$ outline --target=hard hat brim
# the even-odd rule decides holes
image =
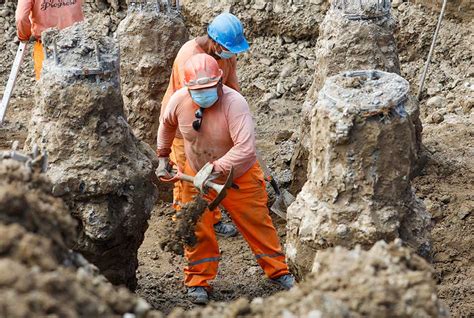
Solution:
[[[249,44],[246,39],[245,37],[241,37],[241,40],[238,44],[231,46],[228,47],[224,45],[224,47],[232,53],[237,54],[242,53],[248,50],[249,50]]]
[[[194,90],[206,88],[212,87],[217,85],[218,84],[220,79],[219,80],[211,82],[204,84],[189,86],[186,87],[189,89]]]

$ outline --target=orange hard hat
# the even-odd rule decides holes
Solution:
[[[220,68],[217,62],[213,57],[209,55],[204,53],[194,55],[186,61],[184,69],[184,83],[188,88],[193,89],[198,89],[215,86],[218,83],[222,76],[223,72]]]

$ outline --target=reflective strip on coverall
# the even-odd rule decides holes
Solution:
[[[240,232],[249,245],[259,264],[268,278],[276,278],[289,273],[276,230],[273,225],[267,206],[267,196],[263,173],[257,162],[242,176],[233,181],[240,189],[228,189],[226,197],[221,203],[228,212]],[[198,242],[195,246],[186,248],[185,253],[188,263],[185,269],[185,285],[189,287],[196,286],[209,287],[208,281],[216,278],[218,267],[218,262],[220,258],[219,249],[213,227],[214,221],[214,214],[207,209],[196,226],[196,237]],[[191,183],[183,182],[183,203],[190,202],[197,191]],[[184,173],[194,176],[196,174],[186,162]],[[213,200],[216,193],[212,193],[206,199]]]

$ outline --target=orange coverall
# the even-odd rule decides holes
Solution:
[[[161,120],[158,135],[158,155],[165,157],[171,153],[171,144],[178,128],[182,133],[187,161],[184,167],[184,174],[193,175],[207,162],[213,162],[215,171],[227,174],[232,166],[234,169],[235,183],[240,189],[228,189],[226,198],[221,203],[228,211],[238,229],[250,246],[259,264],[269,278],[276,278],[289,273],[278,237],[267,208],[267,196],[263,173],[256,160],[255,138],[253,121],[247,103],[240,93],[224,85],[217,103],[204,111],[201,127],[197,132],[192,127],[192,123],[195,119],[194,112],[199,108],[192,100],[186,88],[182,88],[173,95]],[[209,287],[208,281],[214,279],[217,274],[219,256],[219,250],[213,227],[215,218],[211,211],[207,210],[196,225],[197,244],[192,247],[186,247],[186,257],[189,263],[185,268],[185,284],[190,287],[197,286]],[[182,203],[190,202],[197,191],[192,184],[183,182]],[[215,193],[211,193],[205,198],[211,200],[215,198]]]
[[[16,11],[16,18],[17,34],[20,41],[28,41],[33,34],[37,40],[33,49],[33,56],[36,79],[39,80],[40,75],[44,58],[43,48],[40,41],[42,32],[48,28],[54,28],[63,29],[71,25],[84,19],[81,0],[54,0],[50,1],[44,0],[19,0]]]
[[[161,108],[161,117],[166,109],[171,96],[178,90],[184,86],[184,66],[186,62],[191,56],[202,53],[206,53],[198,44],[195,38],[184,44],[178,53],[174,61],[169,83],[167,90],[163,98]],[[219,67],[223,70],[222,83],[239,92],[240,89],[236,72],[237,62],[235,56],[230,59],[221,59],[217,60]],[[183,170],[186,159],[184,151],[184,143],[181,135],[178,130],[171,149],[170,159]],[[182,202],[182,183],[179,181],[175,183],[173,191],[173,205],[178,210]],[[217,209],[216,218],[216,223],[220,218],[220,213]]]

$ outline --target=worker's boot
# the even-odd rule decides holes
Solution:
[[[235,236],[237,234],[237,230],[236,228],[233,224],[229,223],[224,223],[221,221],[217,222],[219,223],[214,224],[214,229],[216,234],[218,235],[226,238]]]
[[[205,288],[203,287],[197,286],[199,287],[188,287],[187,292],[187,294],[191,301],[192,302],[196,304],[207,304],[209,300],[208,295],[208,294]]]
[[[287,290],[291,289],[294,286],[295,282],[295,278],[290,274],[286,274],[277,278],[271,279],[272,282],[279,285]]]

